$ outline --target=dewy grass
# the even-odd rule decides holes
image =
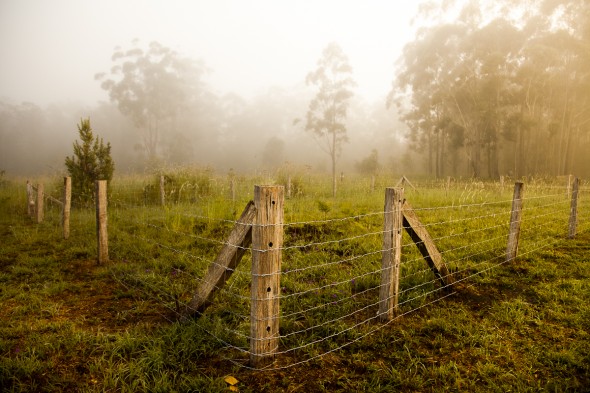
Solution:
[[[224,376],[236,376],[240,391],[539,391],[583,391],[590,383],[590,282],[588,190],[582,188],[579,210],[579,234],[574,240],[565,240],[570,203],[564,187],[538,181],[526,188],[519,258],[506,264],[504,260],[512,189],[487,182],[454,183],[448,190],[445,182],[415,182],[416,190],[406,186],[405,196],[429,231],[458,283],[451,297],[443,290],[414,244],[404,233],[400,289],[400,317],[385,325],[376,316],[381,273],[383,187],[397,183],[395,176],[377,176],[373,190],[370,179],[347,177],[339,185],[338,197],[332,198],[329,178],[303,173],[296,175],[296,191],[286,200],[281,295],[280,345],[275,370],[253,371],[247,369],[250,327],[250,256],[249,252],[206,312],[197,320],[179,321],[178,316],[195,291],[258,182],[274,182],[268,176],[257,178],[233,177],[234,196],[230,192],[230,179],[204,171],[179,174],[166,185],[167,206],[159,206],[158,177],[115,178],[109,200],[109,240],[111,263],[97,266],[94,212],[82,206],[73,206],[70,239],[62,240],[59,205],[48,203],[44,222],[38,225],[25,215],[24,182],[4,182],[0,188],[0,371],[0,391],[229,391]],[[60,182],[53,179],[45,189],[58,199]],[[283,173],[276,182],[287,182]]]

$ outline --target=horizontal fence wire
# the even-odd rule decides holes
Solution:
[[[416,189],[406,193],[412,208],[438,248],[454,284],[448,285],[440,282],[407,233],[403,234],[398,311],[394,319],[383,322],[379,314],[382,267],[384,219],[382,190],[367,198],[372,204],[362,205],[360,214],[345,214],[355,208],[338,209],[337,203],[316,200],[322,193],[294,196],[286,200],[285,221],[279,225],[284,234],[283,261],[280,273],[280,313],[265,318],[280,320],[279,351],[260,355],[276,356],[276,361],[263,369],[283,369],[311,361],[351,345],[391,324],[397,319],[454,295],[488,277],[492,271],[507,263],[506,246],[512,209],[511,186],[506,178],[503,184],[497,183],[444,181],[412,183]],[[194,324],[217,343],[225,359],[241,367],[251,368],[248,361],[250,354],[250,304],[254,299],[250,289],[250,264],[252,252],[266,252],[249,246],[228,243],[227,237],[233,226],[246,224],[237,221],[241,210],[250,197],[252,183],[239,180],[202,178],[182,182],[167,180],[163,207],[157,187],[142,180],[113,182],[109,192],[109,231],[112,265],[110,269],[113,279],[136,298],[155,304],[162,318],[171,323],[178,321]],[[520,235],[517,260],[509,263],[523,263],[541,250],[555,245],[567,236],[572,191],[560,181],[525,183]],[[223,286],[205,282],[207,270],[215,265],[220,247],[229,247],[246,251],[241,263],[234,269],[226,269],[232,276]],[[72,201],[91,200],[90,205],[81,203],[72,211],[72,231],[81,226],[84,234],[92,230],[92,196],[72,193]],[[198,288],[206,283],[217,290],[213,304],[195,320],[186,317],[198,310],[190,310],[190,302]],[[582,183],[579,190],[578,232],[590,230],[590,185]],[[49,221],[59,221],[59,190],[48,188],[54,205],[49,207]],[[351,188],[344,192],[343,199],[354,196]],[[314,213],[308,213],[310,203],[318,209]],[[384,183],[382,178],[373,183]]]

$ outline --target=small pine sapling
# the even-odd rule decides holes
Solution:
[[[90,119],[81,119],[80,124],[77,126],[81,143],[77,139],[73,145],[74,153],[72,157],[66,157],[65,164],[72,179],[72,186],[74,192],[83,203],[87,203],[93,199],[94,191],[94,185],[96,180],[112,180],[114,169],[114,163],[111,156],[111,147],[110,143],[104,144],[103,139],[94,135],[90,123]]]

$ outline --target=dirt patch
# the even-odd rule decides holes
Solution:
[[[61,302],[60,316],[83,328],[96,329],[106,332],[113,332],[122,331],[139,324],[156,327],[163,323],[167,323],[175,318],[175,314],[160,303],[151,304],[148,306],[138,307],[142,302],[137,295],[127,289],[114,279],[107,271],[107,266],[98,266],[95,260],[78,260],[68,262],[63,271],[65,280],[70,283],[69,288],[57,295],[53,296],[53,300]]]

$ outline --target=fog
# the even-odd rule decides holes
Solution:
[[[233,167],[250,170],[287,161],[323,168],[329,160],[301,124],[293,125],[293,120],[305,118],[308,103],[315,91],[305,84],[306,75],[313,70],[327,44],[337,42],[348,57],[356,84],[348,122],[349,143],[344,146],[341,163],[346,170],[381,145],[383,165],[394,154],[386,150],[398,146],[404,130],[394,111],[385,111],[385,97],[391,88],[394,66],[403,46],[414,35],[410,23],[417,6],[388,1],[361,2],[332,0],[291,2],[266,0],[254,1],[160,1],[2,0],[0,5],[0,94],[2,131],[0,167],[9,173],[22,174],[64,170],[63,161],[76,137],[76,125],[82,117],[90,117],[94,131],[112,144],[117,170],[138,170],[145,164],[137,146],[139,137],[131,119],[122,115],[95,77],[97,73],[108,73],[114,64],[111,58],[117,49],[146,48],[154,41],[182,56],[202,63],[200,109],[178,114],[186,128],[180,130],[178,118],[169,138],[162,138],[159,156],[164,164],[209,165],[222,170]],[[281,151],[281,158],[270,153],[276,148]],[[228,109],[232,100],[237,107]],[[195,116],[190,122],[185,116]]]
[[[455,177],[485,178],[590,174],[590,55],[590,3],[586,1],[449,0],[416,2],[376,1],[236,1],[162,1],[2,0],[0,6],[0,170],[12,174],[64,173],[64,158],[71,153],[80,119],[89,117],[95,133],[111,144],[117,172],[143,171],[180,166],[210,167],[219,171],[269,171],[288,164],[335,174],[335,155],[338,172],[374,172],[380,169],[406,174],[424,173],[436,178]]]

